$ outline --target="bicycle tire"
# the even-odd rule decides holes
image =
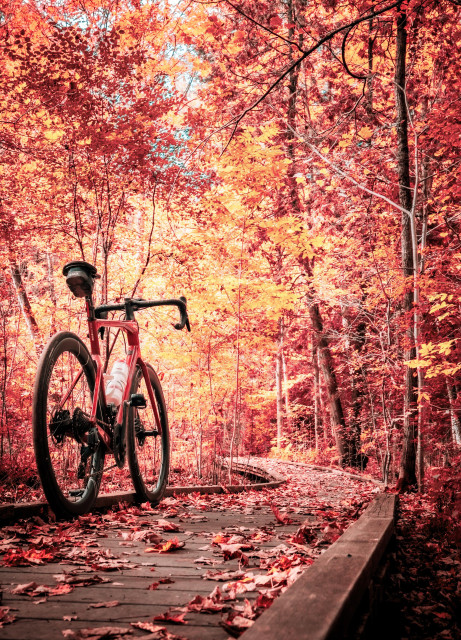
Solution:
[[[133,484],[138,500],[155,504],[159,502],[164,495],[168,480],[170,459],[170,445],[167,412],[163,392],[157,375],[151,365],[146,365],[156,401],[161,423],[162,435],[143,436],[145,432],[156,431],[156,425],[144,378],[138,365],[131,385],[131,394],[142,393],[146,401],[146,408],[140,409],[132,407],[129,411],[126,438],[128,463]]]
[[[45,348],[39,361],[34,388],[32,418],[34,451],[39,475],[46,499],[58,518],[67,518],[86,513],[91,509],[98,495],[104,463],[105,452],[104,445],[99,442],[82,467],[82,442],[77,440],[76,433],[81,437],[90,423],[85,418],[91,411],[95,379],[95,367],[89,351],[77,335],[70,332],[59,332],[53,336]],[[99,407],[97,418],[103,417]]]

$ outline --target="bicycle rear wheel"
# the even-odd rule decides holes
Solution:
[[[130,394],[142,394],[146,401],[146,408],[131,408],[128,415],[127,436],[127,457],[134,488],[139,500],[158,503],[164,495],[169,475],[170,449],[168,422],[165,402],[159,379],[151,366],[146,365],[153,390],[160,419],[162,431],[161,435],[157,432],[157,427],[145,380],[139,366],[134,375]]]
[[[37,466],[44,493],[52,509],[58,517],[70,517],[86,513],[93,505],[99,490],[104,463],[105,452],[103,444],[98,441],[96,430],[89,421],[95,380],[95,370],[93,361],[85,345],[74,333],[60,332],[51,339],[40,358],[34,387],[33,410],[33,439]]]

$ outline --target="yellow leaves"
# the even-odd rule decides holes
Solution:
[[[64,132],[57,130],[46,130],[44,134],[45,138],[50,142],[56,142],[60,140],[64,135]]]
[[[425,368],[431,366],[432,362],[431,360],[412,359],[414,360],[406,361],[405,364],[410,368]]]
[[[425,392],[420,392],[422,393],[418,394],[417,402],[420,403],[424,401],[426,402],[430,402],[430,396],[429,394]]]
[[[438,343],[429,342],[421,345],[419,351],[419,358],[404,362],[408,367],[414,369],[418,368],[426,370],[424,371],[425,378],[433,378],[442,375],[448,376],[453,375],[461,369],[461,364],[449,362],[446,358],[451,354],[457,341],[453,339]]]
[[[455,340],[451,340],[441,343],[439,343],[438,348],[440,353],[444,355],[449,355],[450,351],[451,352],[454,341]]]
[[[423,344],[421,345],[420,350],[420,355],[423,357],[427,356],[433,349],[434,346],[432,342],[428,342],[430,343]]]
[[[37,163],[34,161],[32,161],[22,166],[23,171],[28,172],[33,172],[35,171],[37,167]]]
[[[310,239],[310,244],[315,247],[320,247],[324,246],[325,240],[326,239],[322,236],[314,236],[314,237]]]
[[[373,130],[370,128],[366,126],[364,127],[363,127],[359,130],[358,135],[362,138],[366,140],[368,140],[371,138],[373,134]]]

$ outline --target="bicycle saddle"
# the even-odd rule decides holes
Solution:
[[[87,297],[92,295],[94,284],[94,279],[99,278],[96,267],[84,261],[73,261],[66,264],[63,268],[63,274],[66,278],[66,283],[73,294],[77,297]]]

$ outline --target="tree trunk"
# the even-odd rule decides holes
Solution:
[[[447,377],[446,379],[447,394],[448,396],[450,409],[451,427],[452,440],[454,444],[461,445],[461,423],[458,412],[456,410],[454,403],[457,397],[456,389],[450,383]]]
[[[356,458],[356,451],[353,442],[348,441],[346,425],[341,401],[331,353],[328,342],[323,330],[323,325],[318,304],[313,302],[309,307],[309,313],[314,330],[314,338],[319,357],[319,363],[325,383],[332,427],[341,465],[351,465]]]
[[[32,310],[29,300],[22,278],[20,269],[16,261],[10,259],[10,270],[14,287],[16,291],[18,302],[24,319],[37,354],[38,356],[42,345],[40,331]]]
[[[310,302],[309,307],[309,313],[312,323],[319,355],[319,361],[326,387],[333,432],[341,465],[352,465],[356,457],[356,448],[347,442],[347,430],[335,373],[333,360],[327,340],[323,332],[323,326],[320,311],[318,304]],[[296,162],[294,141],[296,126],[297,97],[300,68],[296,67],[289,74],[288,90],[286,146],[290,163],[287,173],[287,179],[290,203],[293,213],[301,218],[303,218],[297,183],[295,178],[296,168]],[[297,16],[295,2],[287,0],[287,13],[290,24],[294,24],[301,15]],[[305,269],[308,278],[312,278],[312,266],[306,258],[300,256],[299,261]],[[289,38],[293,38],[294,30],[291,26],[288,32]],[[303,38],[302,33],[299,37],[299,46],[303,45]]]
[[[312,360],[314,372],[314,427],[315,449],[317,453],[319,450],[319,397],[320,393],[319,376],[318,358],[317,349],[314,341],[313,340],[312,349]]]
[[[282,441],[283,427],[283,399],[282,376],[282,360],[281,356],[280,343],[276,355],[276,369],[275,373],[276,391],[277,424],[277,448],[281,448]]]
[[[412,210],[412,197],[410,179],[408,133],[408,119],[406,99],[406,53],[407,45],[406,14],[399,5],[400,12],[397,18],[395,85],[395,93],[397,116],[397,136],[398,146],[397,150],[399,187],[399,200],[402,207],[408,212]],[[416,483],[415,413],[415,379],[413,370],[406,365],[404,381],[404,409],[403,440],[398,485],[399,491],[403,491]],[[411,219],[409,214],[402,211],[402,236],[401,240],[402,248],[402,269],[405,277],[409,283],[414,275],[414,265],[411,231]],[[403,300],[403,309],[407,326],[403,356],[406,362],[415,358],[415,346],[412,322],[413,294],[412,289],[409,285]]]
[[[50,323],[50,335],[53,335],[56,331],[56,320],[57,302],[57,298],[55,289],[54,284],[54,278],[53,257],[51,253],[47,252],[46,254],[47,266],[47,277],[49,289],[50,297],[52,304]]]
[[[280,327],[281,333],[281,359],[283,378],[283,389],[284,405],[286,428],[289,433],[291,429],[291,415],[289,402],[289,398],[288,379],[284,345],[285,333],[284,320],[282,316]]]

